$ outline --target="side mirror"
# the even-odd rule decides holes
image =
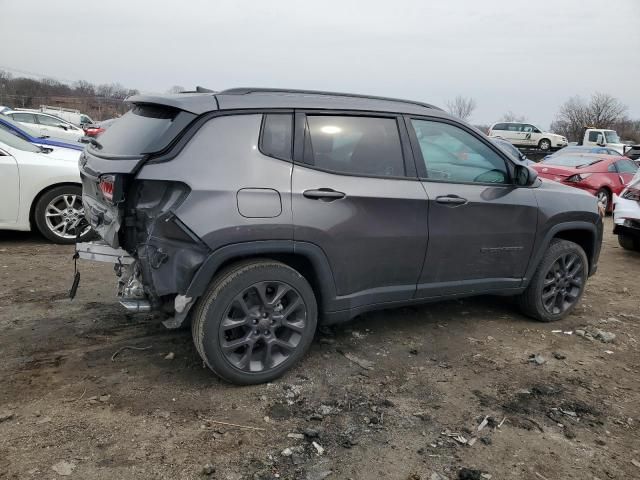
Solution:
[[[598,146],[605,146],[604,138],[602,134],[598,134],[596,143],[597,143]]]
[[[65,130],[65,131],[69,129],[68,128],[67,125],[61,124],[59,124],[58,127],[59,127]]]
[[[537,171],[524,165],[515,165],[515,181],[516,185],[525,187],[533,185],[538,177]]]

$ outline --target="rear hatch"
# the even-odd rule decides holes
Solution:
[[[171,97],[167,98],[169,105],[148,102],[146,97],[132,97],[133,108],[117,120],[97,139],[93,139],[81,156],[79,163],[83,189],[83,201],[86,218],[95,231],[113,248],[121,247],[119,232],[123,223],[127,189],[135,175],[149,158],[166,150],[180,134],[196,117],[195,113],[182,110],[171,101]]]

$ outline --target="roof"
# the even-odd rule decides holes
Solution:
[[[432,105],[416,101],[365,95],[307,90],[274,89],[262,88],[236,88],[215,93],[211,92],[205,93],[192,92],[169,95],[137,95],[126,99],[131,103],[152,103],[166,105],[200,115],[209,111],[235,109],[288,108],[319,109],[362,110],[395,113],[422,114],[435,114],[439,116],[447,116],[441,109]]]

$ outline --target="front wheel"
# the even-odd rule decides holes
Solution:
[[[540,150],[545,151],[546,151],[550,150],[551,146],[551,144],[550,140],[546,139],[541,139],[538,146]]]
[[[84,211],[82,201],[82,188],[76,185],[60,185],[46,192],[38,199],[34,211],[34,221],[41,234],[54,243],[63,244],[74,244],[79,233],[81,241],[88,239],[92,234],[91,228],[84,221]]]
[[[583,249],[575,243],[565,240],[555,239],[550,245],[532,278],[526,290],[519,297],[519,303],[522,310],[525,314],[540,321],[547,322],[559,320],[567,316],[575,308],[583,293],[588,275],[588,259]]]
[[[306,279],[295,270],[279,262],[268,260],[249,260],[232,266],[216,276],[196,307],[192,322],[193,340],[200,355],[209,368],[220,377],[232,383],[247,385],[268,382],[281,376],[302,358],[312,343],[317,323],[317,308],[314,293]]]

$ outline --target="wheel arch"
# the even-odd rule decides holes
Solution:
[[[35,226],[35,212],[36,206],[39,201],[42,197],[44,195],[55,188],[62,186],[76,186],[82,189],[82,184],[68,181],[64,181],[48,185],[42,189],[35,195],[31,201],[29,209],[29,215],[28,217],[32,232]]]
[[[587,256],[589,264],[589,275],[595,273],[600,252],[600,243],[602,239],[602,226],[598,227],[596,224],[584,221],[574,221],[555,225],[547,232],[534,255],[529,265],[524,279],[523,286],[527,286],[530,280],[535,272],[551,242],[555,239],[561,239],[570,241],[579,245],[585,252]]]
[[[208,285],[218,272],[234,263],[251,259],[269,259],[279,261],[296,270],[309,282],[317,298],[320,312],[333,310],[336,294],[335,284],[332,271],[326,256],[319,246],[306,242],[280,241],[267,241],[245,242],[237,244],[228,245],[213,252],[208,256],[193,277],[184,295],[193,298],[198,298],[204,293]]]

